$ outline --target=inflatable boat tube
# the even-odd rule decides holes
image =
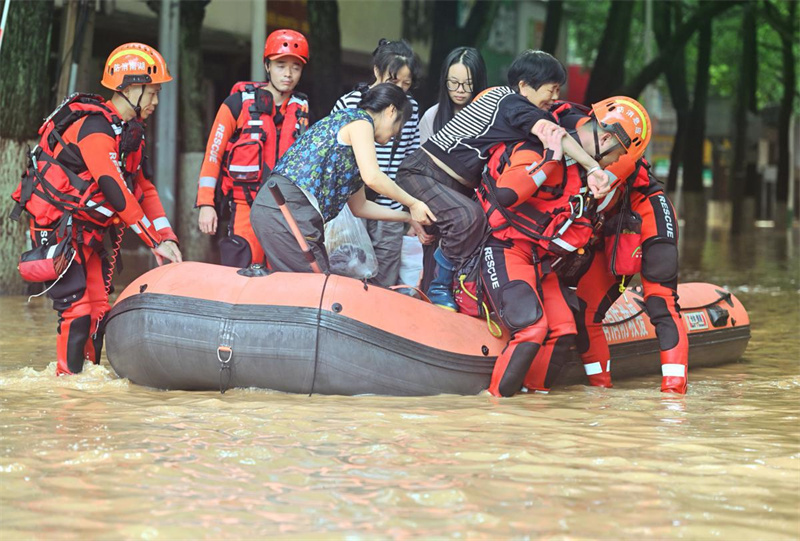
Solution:
[[[192,262],[162,266],[139,277],[123,291],[106,319],[107,358],[118,375],[138,384],[166,390],[225,390],[236,387],[271,389],[284,392],[350,395],[367,394],[394,395],[475,394],[487,388],[494,362],[509,338],[506,330],[500,338],[489,333],[487,321],[444,310],[423,301],[342,276],[298,273],[276,273],[248,278],[235,268]],[[743,354],[750,336],[748,313],[731,293],[711,284],[692,283],[679,286],[683,314],[690,336],[690,367],[708,366],[736,360]],[[660,373],[657,337],[640,305],[641,297],[630,290],[610,309],[604,326],[611,348],[615,379],[636,375]],[[559,379],[559,385],[586,382],[577,357]]]

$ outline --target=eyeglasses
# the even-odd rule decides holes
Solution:
[[[472,81],[460,82],[454,80],[448,79],[446,81],[446,88],[450,91],[457,91],[461,87],[466,93],[471,93],[473,89]]]

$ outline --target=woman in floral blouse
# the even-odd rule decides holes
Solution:
[[[410,116],[413,109],[405,93],[392,83],[382,83],[364,93],[358,108],[340,110],[316,123],[287,150],[274,169],[269,180],[274,180],[282,192],[287,204],[321,269],[328,270],[328,260],[324,245],[324,224],[338,215],[346,203],[355,216],[373,220],[409,222],[423,240],[429,238],[422,227],[436,220],[426,204],[410,196],[381,171],[376,159],[375,142],[384,144],[397,135]],[[311,272],[311,268],[269,190],[261,189],[255,201],[251,215],[251,223],[273,271]],[[365,184],[378,193],[403,204],[410,212],[386,208],[365,199]]]

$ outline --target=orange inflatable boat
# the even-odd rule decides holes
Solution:
[[[487,321],[447,311],[426,302],[342,276],[317,274],[275,273],[263,276],[245,276],[236,268],[192,262],[162,266],[143,275],[125,289],[108,316],[106,330],[107,356],[116,373],[135,383],[161,389],[202,390],[254,387],[293,393],[410,395],[475,394],[487,388],[494,362],[509,337],[506,331],[499,339],[488,332]],[[743,305],[730,293],[712,284],[692,283],[680,285],[679,292],[690,340],[690,369],[736,360],[743,354],[750,336],[749,319]],[[611,348],[615,378],[660,372],[657,340],[652,326],[636,301],[641,297],[630,290],[609,310],[605,329]],[[577,359],[559,378],[559,385],[585,382],[583,371]]]

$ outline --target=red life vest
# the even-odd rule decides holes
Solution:
[[[223,195],[227,196],[232,193],[234,200],[245,200],[251,205],[257,192],[279,159],[294,142],[308,127],[308,104],[306,96],[300,93],[293,93],[287,104],[279,137],[274,120],[277,112],[274,103],[272,94],[267,89],[267,82],[237,82],[233,87],[230,94],[240,93],[242,101],[241,111],[237,120],[237,126],[228,143],[222,158],[221,188]]]
[[[522,239],[532,241],[552,253],[564,255],[583,247],[591,238],[593,226],[591,212],[587,211],[588,201],[584,170],[577,165],[560,167],[562,177],[560,183],[541,186],[532,196],[512,208],[508,208],[500,204],[497,197],[497,180],[511,161],[511,155],[526,145],[541,157],[546,154],[540,142],[524,141],[509,146],[503,143],[495,147],[485,169],[478,191],[478,198],[486,214],[494,236],[501,239]]]
[[[65,99],[44,122],[38,132],[40,136],[39,143],[29,152],[29,165],[12,197],[18,204],[11,216],[17,220],[24,208],[40,226],[48,226],[56,223],[67,213],[76,220],[104,228],[112,223],[116,211],[106,205],[106,200],[97,183],[88,171],[77,174],[55,158],[55,149],[58,144],[62,145],[62,152],[73,153],[64,143],[62,136],[69,126],[88,115],[102,115],[112,127],[119,148],[124,123],[104,102],[100,95],[75,93]],[[133,180],[141,165],[142,147],[130,155],[117,157],[118,165],[129,187],[133,191]]]

